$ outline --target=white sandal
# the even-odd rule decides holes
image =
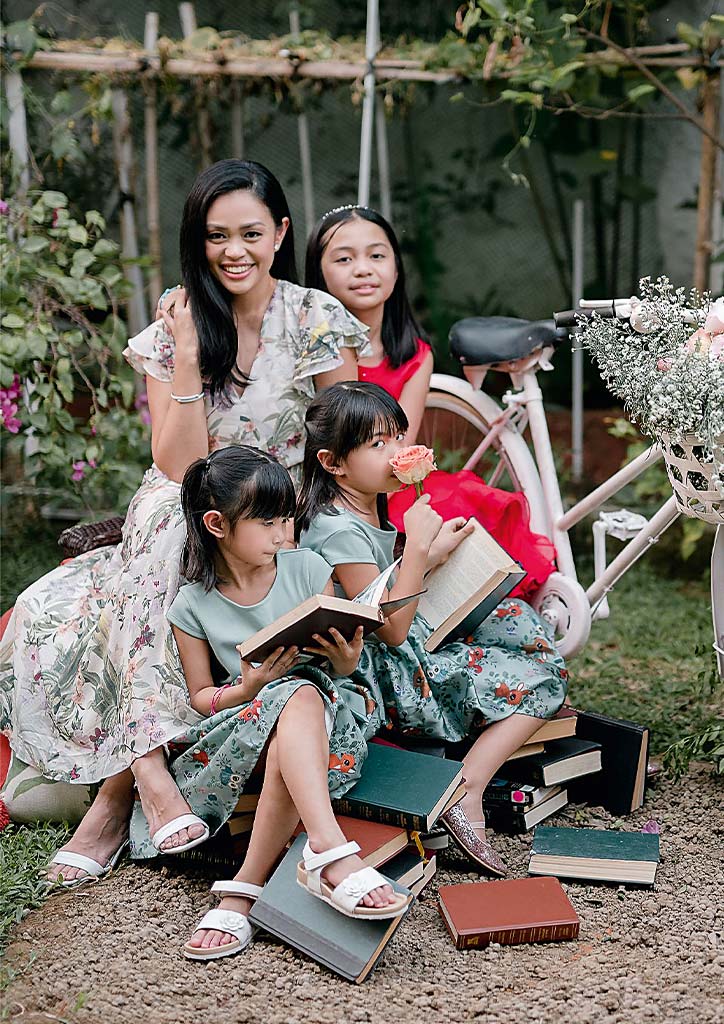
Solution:
[[[159,828],[151,837],[152,844],[161,855],[179,854],[189,850],[203,843],[209,838],[210,832],[209,826],[199,817],[192,813],[186,813],[175,818]],[[162,849],[162,843],[172,835],[185,828],[194,826],[203,826],[204,830],[203,834],[180,846]]]
[[[297,882],[312,895],[322,900],[336,910],[348,917],[364,919],[390,919],[403,915],[408,908],[411,898],[395,892],[395,901],[383,907],[368,907],[360,904],[361,899],[373,890],[392,883],[371,866],[349,874],[340,884],[333,888],[321,875],[322,869],[361,850],[357,842],[349,842],[318,854],[313,851],[307,841],[303,851],[303,861],[297,865]]]
[[[62,876],[62,872],[54,879],[44,879],[48,888],[61,888],[70,889],[91,881],[96,881],[109,874],[116,866],[121,856],[128,845],[127,838],[121,844],[105,865],[103,865],[90,857],[70,851],[58,850],[50,861],[46,870],[53,864],[58,864],[83,869],[87,874],[68,880],[59,880]]]
[[[250,924],[246,916],[237,912],[216,908],[207,912],[195,928],[194,932],[204,929],[221,931],[236,936],[236,941],[221,946],[202,948],[185,943],[183,951],[185,957],[192,960],[210,960],[232,955],[243,950],[251,941],[256,930]],[[211,892],[229,896],[242,896],[255,901],[262,892],[262,886],[232,880],[215,882],[212,886]]]

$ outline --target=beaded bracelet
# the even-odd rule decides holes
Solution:
[[[204,391],[200,393],[192,395],[181,396],[171,393],[171,398],[180,404],[185,404],[192,403],[204,398]]]

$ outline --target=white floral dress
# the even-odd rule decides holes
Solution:
[[[180,555],[185,535],[179,486],[153,466],[146,474],[128,509],[121,545],[94,550],[45,575],[20,595],[0,646],[0,726],[18,757],[51,778],[82,783],[95,783],[125,769],[136,758],[178,736],[201,721],[191,707],[165,613],[178,592]],[[365,351],[367,329],[328,294],[279,280],[263,320],[258,353],[251,371],[252,382],[240,395],[235,391],[227,401],[205,399],[210,450],[233,443],[246,443],[274,453],[298,480],[303,456],[303,419],[314,392],[314,376],[339,366],[341,347]],[[173,378],[174,341],[160,321],[130,341],[124,355],[137,371],[167,382]]]

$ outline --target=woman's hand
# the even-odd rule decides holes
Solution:
[[[474,523],[462,517],[457,517],[444,523],[438,535],[430,547],[427,566],[428,570],[444,563],[465,537],[469,536],[474,531]]]
[[[290,671],[298,657],[300,650],[296,647],[285,648],[279,647],[270,654],[264,662],[257,666],[241,658],[241,681],[238,685],[245,700],[253,700],[262,688],[270,682],[283,678]]]
[[[199,341],[194,322],[190,303],[185,289],[179,288],[174,293],[173,312],[168,311],[161,306],[160,310],[161,316],[175,343],[175,361],[176,367],[198,366],[199,360]]]
[[[404,531],[406,535],[406,548],[409,544],[419,552],[427,555],[433,543],[440,532],[443,524],[443,518],[430,507],[430,494],[422,494],[405,513],[403,517]]]
[[[319,655],[328,659],[336,676],[350,676],[357,667],[363,646],[364,640],[364,631],[360,625],[352,638],[348,643],[339,631],[332,627],[329,631],[331,641],[315,633],[312,638],[318,643],[316,647],[309,646],[304,648],[305,652]]]

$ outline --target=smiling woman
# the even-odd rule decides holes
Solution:
[[[367,329],[329,295],[297,285],[289,209],[280,185],[267,169],[253,162],[227,160],[206,169],[193,184],[184,208],[180,240],[183,288],[173,292],[160,319],[129,341],[125,358],[146,380],[151,417],[153,463],[129,507],[121,546],[100,549],[41,578],[20,596],[0,648],[0,727],[8,728],[15,753],[50,777],[80,784],[107,780],[91,810],[49,874],[73,883],[105,871],[126,837],[135,775],[151,837],[161,853],[201,843],[210,830],[199,818],[174,825],[189,810],[164,766],[162,746],[196,722],[165,615],[179,587],[179,559],[185,536],[179,482],[192,461],[237,441],[271,452],[298,478],[303,454],[303,417],[316,389],[340,379],[356,378],[356,353],[367,345]]]

